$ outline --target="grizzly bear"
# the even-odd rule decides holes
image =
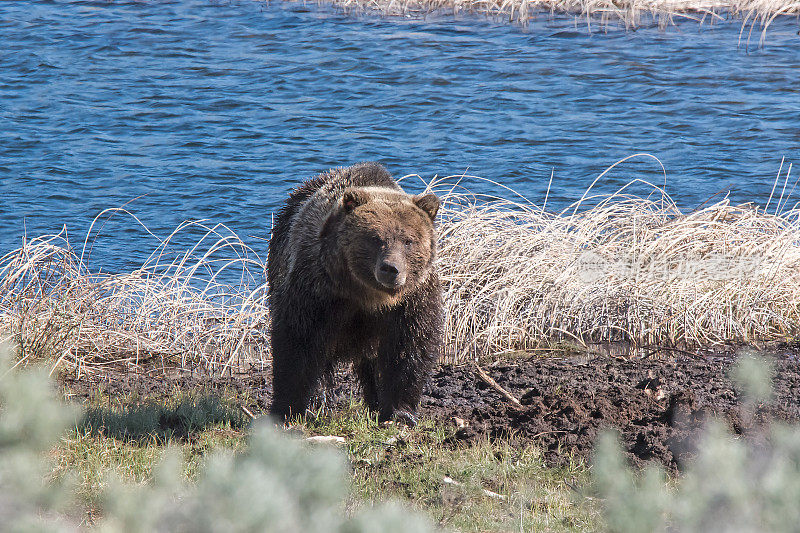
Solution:
[[[440,204],[435,194],[407,195],[383,166],[376,163],[362,163],[350,167],[333,169],[306,182],[293,191],[276,218],[270,242],[268,260],[269,304],[272,322],[273,392],[272,415],[284,418],[304,414],[323,383],[331,379],[338,364],[350,362],[360,384],[367,407],[378,412],[380,421],[397,419],[413,426],[422,390],[438,357],[441,344],[443,319],[440,283],[434,265],[437,238],[434,222]]]

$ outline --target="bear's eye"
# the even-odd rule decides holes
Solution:
[[[406,238],[405,243],[404,243],[406,247],[412,247],[415,242],[413,238]]]

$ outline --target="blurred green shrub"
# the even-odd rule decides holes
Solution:
[[[604,516],[609,530],[621,533],[638,533],[659,531],[686,532],[800,532],[800,427],[774,424],[764,438],[747,439],[731,435],[720,422],[711,421],[699,440],[697,456],[674,482],[667,483],[663,469],[653,465],[640,472],[634,472],[628,467],[616,436],[610,432],[600,437],[595,451],[593,471],[595,486],[603,501]],[[733,376],[742,392],[743,409],[752,410],[755,403],[767,399],[771,390],[769,383],[770,368],[762,359],[748,353],[738,361]]]
[[[101,518],[89,529],[104,532],[328,532],[359,533],[363,532],[412,533],[434,531],[428,519],[397,504],[388,504],[347,514],[345,507],[348,490],[348,472],[344,457],[336,450],[320,447],[311,448],[284,436],[267,421],[253,427],[248,448],[241,453],[219,450],[211,453],[195,482],[185,482],[181,455],[176,449],[167,449],[151,483],[140,485],[126,484],[112,477],[101,499]],[[57,397],[46,374],[40,370],[12,369],[10,349],[0,347],[0,530],[12,532],[60,532],[80,530],[74,504],[74,483],[68,478],[59,483],[47,482],[48,465],[43,457],[69,426],[77,424],[78,408],[64,405]]]

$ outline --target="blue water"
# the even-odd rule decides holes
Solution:
[[[64,224],[79,245],[92,219],[103,209],[124,206],[161,237],[184,220],[202,218],[228,225],[259,252],[265,253],[271,213],[295,184],[325,169],[364,160],[380,160],[397,176],[416,172],[423,177],[467,173],[497,180],[540,204],[553,174],[548,206],[555,209],[576,200],[599,173],[619,159],[641,151],[658,157],[667,170],[667,190],[683,207],[693,207],[722,191],[738,202],[766,203],[782,158],[800,164],[800,26],[795,19],[777,21],[769,28],[765,47],[757,48],[757,29],[749,45],[738,45],[740,22],[705,25],[687,22],[662,32],[653,27],[631,32],[612,25],[604,30],[567,17],[543,16],[524,27],[479,18],[432,17],[427,20],[346,15],[331,9],[280,2],[175,1],[0,2],[0,253],[19,246],[23,238],[59,231]],[[126,216],[108,221],[92,254],[94,266],[114,270],[132,269],[153,249],[153,242]],[[597,187],[610,192],[634,177],[662,182],[659,164],[640,158],[617,167]],[[477,181],[471,185],[476,191],[504,194],[502,190]]]

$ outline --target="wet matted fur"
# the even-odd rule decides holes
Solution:
[[[379,412],[381,421],[399,417],[413,424],[420,396],[441,349],[443,324],[441,288],[434,266],[437,239],[434,221],[440,203],[434,194],[411,195],[404,193],[385,168],[376,163],[362,163],[350,167],[334,169],[308,181],[293,191],[278,215],[272,232],[268,261],[269,301],[272,320],[273,391],[272,414],[283,417],[304,414],[314,394],[339,363],[350,362],[360,382],[368,407]]]

